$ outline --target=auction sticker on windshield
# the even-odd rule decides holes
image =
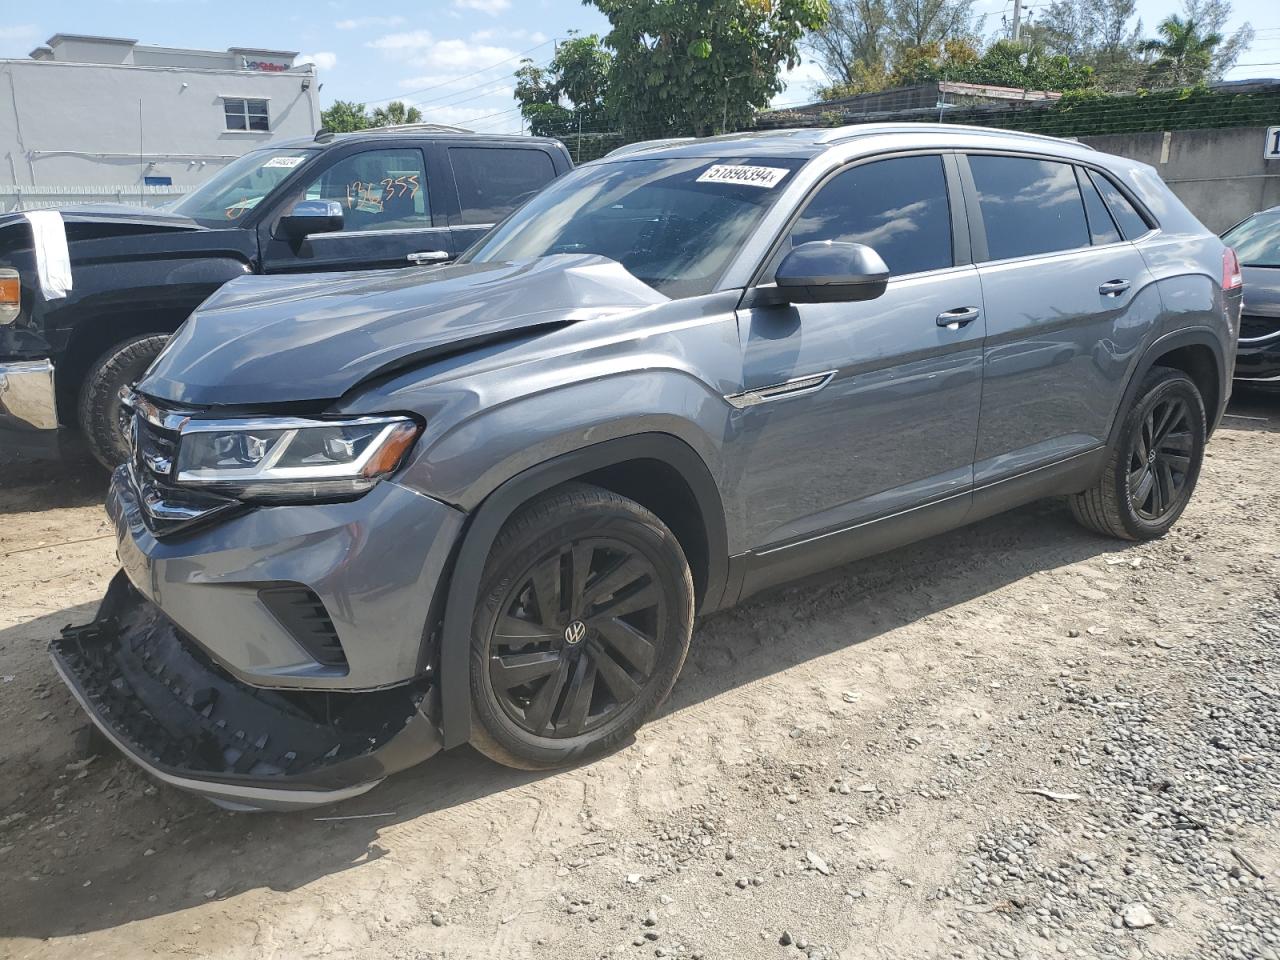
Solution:
[[[298,166],[307,158],[299,156],[278,156],[270,159],[264,164],[264,168],[292,168]]]
[[[742,184],[767,189],[774,187],[790,172],[788,169],[763,166],[745,165],[725,165],[717,164],[711,166],[697,178],[697,182]]]

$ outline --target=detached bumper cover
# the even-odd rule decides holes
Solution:
[[[230,807],[242,809],[295,809],[334,802],[363,793],[392,773],[421,762],[441,748],[438,730],[431,717],[434,691],[429,677],[393,688],[365,693],[266,690],[245,684],[217,666],[177,626],[118,573],[92,625],[68,628],[50,649],[57,669],[96,725],[135,762],[161,780]]]

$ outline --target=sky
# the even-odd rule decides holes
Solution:
[[[305,3],[289,0],[103,0],[4,0],[0,29],[0,58],[22,58],[56,32],[128,37],[145,44],[220,50],[233,46],[296,50],[318,65],[323,107],[338,99],[363,102],[373,107],[397,98],[420,108],[425,120],[458,125],[481,132],[519,132],[522,124],[512,96],[514,70],[523,56],[543,65],[552,57],[556,41],[573,31],[607,33],[608,23],[597,10],[576,0],[399,0],[313,0]],[[1280,4],[1274,0],[1235,0],[1232,27],[1247,20],[1256,28],[1257,40],[1228,78],[1280,76]],[[773,105],[808,103],[822,74],[813,63],[804,62],[786,77],[787,86]],[[1012,0],[977,0],[975,11],[985,15],[987,32],[995,32],[1012,9]],[[1147,30],[1180,5],[1166,0],[1138,0],[1138,11]],[[1031,17],[1041,4],[1029,0]]]

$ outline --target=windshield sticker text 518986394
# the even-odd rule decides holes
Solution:
[[[697,178],[697,182],[710,183],[728,183],[745,185],[767,189],[773,188],[790,172],[789,169],[750,165],[729,165],[717,164],[711,166]]]

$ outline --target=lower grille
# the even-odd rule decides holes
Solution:
[[[259,598],[272,614],[315,661],[327,666],[347,668],[348,662],[338,637],[336,629],[321,599],[312,591],[300,585],[284,585],[259,589]]]

